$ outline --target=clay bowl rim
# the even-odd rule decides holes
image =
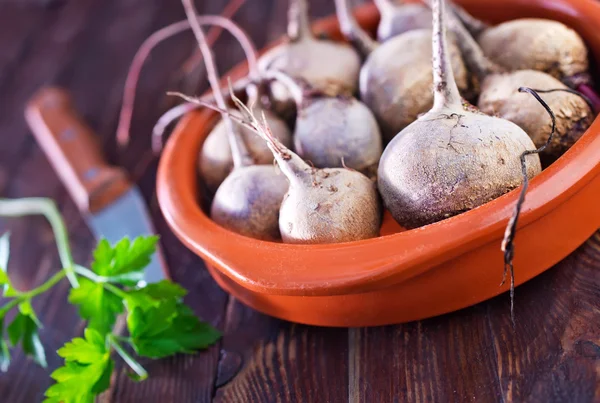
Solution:
[[[227,230],[214,223],[202,210],[197,200],[198,188],[195,165],[199,149],[216,116],[212,111],[203,110],[189,113],[180,121],[166,145],[159,163],[157,182],[158,201],[168,224],[184,244],[218,270],[247,289],[260,293],[303,296],[332,295],[369,292],[405,281],[433,267],[492,241],[501,239],[506,225],[512,213],[520,188],[465,213],[416,229],[366,240],[335,244],[313,245],[294,245],[256,240]],[[531,181],[520,219],[519,228],[531,225],[578,192],[600,173],[600,146],[600,117],[596,117],[592,125],[573,147]],[[503,0],[503,7],[520,6],[527,9],[527,15],[555,13],[556,17],[569,17],[563,6],[571,7],[591,25],[587,27],[570,24],[575,28],[590,32],[594,23],[600,26],[600,4],[592,0],[566,0],[550,3],[544,0]],[[313,25],[316,31],[333,32],[334,39],[339,39],[339,27],[333,17],[327,17]],[[356,14],[361,24],[377,19],[378,13],[370,3],[357,9]],[[600,34],[595,35],[582,33],[597,60],[600,56]],[[235,78],[243,76],[247,71],[247,65],[241,64],[223,76]],[[476,0],[456,1],[467,8],[481,6]],[[204,130],[203,135],[198,135],[195,129]],[[279,41],[264,48],[263,53]]]

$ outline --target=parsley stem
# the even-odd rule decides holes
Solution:
[[[21,302],[20,298],[16,298],[11,300],[0,309],[0,318],[3,318],[6,314],[7,313]]]
[[[66,275],[65,269],[57,272],[44,283],[38,287],[29,291],[21,293],[16,297],[10,301],[0,309],[0,317],[4,316],[8,312],[13,308],[22,302],[30,299],[43,293],[47,291],[63,279]]]
[[[122,348],[117,339],[113,334],[108,335],[109,343],[113,346],[115,350],[138,376],[141,381],[147,379],[148,375],[147,371],[128,353]]]
[[[62,271],[57,272],[44,283],[38,287],[34,289],[27,292],[22,293],[18,298],[26,299],[30,299],[43,293],[50,289],[64,278],[67,274],[65,270],[60,270]]]
[[[123,292],[122,290],[115,286],[109,283],[103,283],[104,288],[109,291],[116,295],[118,297],[124,300],[128,297],[127,293]]]
[[[119,288],[108,282],[112,279],[109,277],[98,276],[97,274],[90,270],[84,267],[77,265],[75,265],[74,269],[76,273],[93,281],[97,283],[102,284],[105,289],[111,292],[120,298],[124,299],[128,296],[126,292],[123,291]]]
[[[70,248],[69,241],[65,224],[55,203],[50,198],[22,198],[18,199],[0,199],[0,216],[13,217],[19,217],[31,215],[44,215],[49,222],[54,233],[61,262],[72,287],[77,288],[79,284],[74,272],[74,262]]]
[[[127,343],[131,343],[131,338],[129,337],[121,336],[113,333],[112,335],[116,340]]]
[[[75,273],[93,281],[97,283],[101,283],[104,281],[101,281],[101,277],[97,275],[92,271],[84,267],[79,265],[75,265],[74,268]]]
[[[78,274],[91,280],[97,283],[102,284],[105,289],[111,292],[121,299],[125,299],[128,297],[127,293],[123,291],[118,287],[106,282],[109,278],[99,276],[92,271],[84,267],[77,265],[74,266],[74,271]]]

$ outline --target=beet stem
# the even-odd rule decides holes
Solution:
[[[578,96],[581,98],[586,102],[592,111],[596,110],[595,109],[594,104],[591,99],[582,93],[576,90],[569,88],[557,88],[555,89],[541,90],[537,89],[533,89],[534,92],[541,93],[563,92],[566,92]]]
[[[140,47],[135,55],[130,67],[126,80],[118,126],[116,131],[117,143],[122,147],[128,145],[130,138],[130,130],[136,90],[142,68],[151,51],[160,43],[169,38],[175,35],[190,29],[190,24],[188,20],[184,20],[171,24],[155,32],[146,39]],[[248,61],[250,73],[253,77],[258,76],[257,57],[257,52],[255,46],[244,31],[229,19],[221,16],[210,16],[198,16],[197,21],[203,25],[208,25],[219,26],[230,32],[238,41],[241,45]]]
[[[209,108],[222,114],[228,114],[231,119],[248,128],[260,136],[265,141],[272,152],[281,170],[290,181],[303,180],[307,178],[307,170],[311,167],[298,156],[285,147],[278,139],[273,136],[263,112],[262,123],[256,118],[248,107],[232,93],[231,98],[245,118],[241,118],[218,106],[195,97],[193,97],[177,92],[169,92],[166,94],[180,97],[185,100],[192,103]]]
[[[433,4],[432,8],[433,14],[433,64],[434,98],[434,109],[448,108],[452,107],[462,110],[462,103],[460,94],[455,80],[450,61],[446,36],[445,13],[445,0],[433,0]]]
[[[161,116],[156,124],[153,129],[151,142],[153,151],[157,156],[161,152],[163,145],[162,136],[166,128],[170,123],[184,115],[189,112],[197,108],[197,105],[190,103],[184,103],[171,108]]]
[[[163,138],[167,127],[174,121],[178,119],[185,114],[193,110],[198,109],[201,105],[189,102],[185,104],[178,105],[166,111],[157,121],[152,131],[152,135],[155,152],[160,152],[163,145]],[[245,78],[234,83],[234,89],[236,92],[243,91],[250,82],[247,76]],[[198,98],[203,101],[208,102],[214,101],[215,97],[213,93],[211,93]],[[221,94],[225,95],[226,87],[221,87]]]
[[[218,72],[214,60],[214,56],[211,49],[208,45],[203,31],[197,19],[197,13],[192,0],[182,0],[185,11],[205,61],[209,83],[214,92],[217,105],[224,110],[228,109],[220,89]],[[253,161],[238,131],[234,126],[229,113],[222,113],[222,117],[227,128],[228,136],[231,149],[234,168],[252,165]]]
[[[477,78],[481,83],[488,75],[502,71],[501,67],[491,61],[483,52],[481,48],[461,21],[451,9],[448,15],[448,25],[456,37],[456,41],[460,48],[464,60],[468,68]],[[432,7],[430,0],[426,0],[425,3]]]
[[[195,93],[200,87],[200,82],[206,75],[206,69],[203,63],[203,56],[197,47],[194,47],[189,57],[182,63],[182,67],[176,70],[175,74],[169,79],[169,87],[180,88],[184,92]],[[231,20],[243,4],[244,6],[246,0],[229,0],[220,15]],[[222,34],[223,28],[219,26],[213,26],[207,32],[207,42],[212,48]]]
[[[370,54],[380,45],[373,39],[369,35],[366,31],[362,29],[356,20],[354,15],[350,9],[349,0],[335,0],[336,12],[338,20],[340,25],[340,29],[343,34],[362,55],[366,57]]]
[[[251,129],[252,129],[252,125],[249,121],[232,114],[229,110],[220,107],[210,102],[197,97],[187,95],[180,92],[174,91],[168,91],[166,95],[179,97],[189,103],[192,103],[198,106],[205,107],[222,114],[228,114],[231,119]]]
[[[164,134],[168,126],[173,122],[189,112],[197,109],[203,105],[197,103],[187,102],[187,103],[175,106],[166,111],[157,121],[152,131],[152,140],[154,152],[158,153],[162,150],[164,141],[163,140]],[[247,77],[233,84],[236,92],[243,91],[250,83]],[[204,102],[214,102],[215,98],[214,94],[210,93],[199,98],[198,99]],[[225,87],[221,87],[221,92],[224,96]]]
[[[288,19],[287,33],[290,40],[294,42],[305,39],[315,39],[310,24],[309,9],[307,0],[289,0]]]
[[[462,7],[458,5],[451,1],[449,1],[448,4],[451,9],[456,16],[460,19],[462,23],[471,34],[476,37],[480,35],[483,31],[490,27],[489,25],[478,19],[469,13]]]
[[[262,121],[258,120],[250,109],[231,91],[231,97],[238,108],[250,121],[253,129],[259,136],[265,140],[269,148],[272,152],[281,170],[290,182],[300,181],[304,181],[311,175],[307,175],[308,164],[304,160],[284,146],[277,138],[273,136],[272,132],[268,124],[264,111],[262,111]]]
[[[304,91],[302,85],[297,81],[299,80],[293,78],[284,72],[280,70],[270,70],[263,73],[263,78],[268,79],[273,79],[280,82],[287,88],[299,108],[304,100]]]
[[[377,8],[380,12],[380,14],[384,14],[390,12],[396,5],[400,5],[404,2],[399,1],[401,2],[396,3],[391,0],[374,0],[374,2]]]
[[[181,76],[185,77],[191,74],[195,70],[202,66],[203,57],[199,49],[195,49],[191,56],[185,60],[180,71],[181,71]],[[225,6],[221,15],[225,18],[231,19],[240,8],[245,4],[246,0],[230,0],[226,6]],[[211,28],[207,33],[207,42],[212,46],[216,41],[222,32],[223,28],[219,26],[216,26]],[[198,86],[198,82],[194,82],[191,86],[194,90]]]
[[[523,178],[523,185],[513,213],[507,225],[501,247],[504,254],[504,269],[502,281],[500,285],[502,286],[506,280],[507,272],[510,271],[510,309],[513,326],[515,325],[514,312],[514,267],[513,263],[514,251],[514,241],[516,234],[516,228],[529,183],[527,172],[526,159],[526,155],[538,154],[542,152],[548,147],[552,140],[555,133],[556,125],[556,119],[552,110],[544,100],[539,95],[536,90],[526,87],[520,87],[518,92],[526,92],[532,95],[541,104],[551,117],[552,123],[552,130],[545,144],[535,150],[528,150],[522,153],[520,157],[521,166]]]

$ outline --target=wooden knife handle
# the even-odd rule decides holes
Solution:
[[[119,197],[131,187],[123,170],[109,166],[102,154],[101,147],[92,131],[81,119],[74,110],[69,94],[63,89],[50,87],[42,89],[31,98],[25,110],[25,117],[39,144],[46,154],[73,199],[81,211],[93,213],[99,211]]]

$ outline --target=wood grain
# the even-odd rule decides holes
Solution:
[[[119,364],[110,390],[99,399],[104,402],[466,402],[565,402],[588,403],[600,401],[600,232],[559,265],[516,290],[516,328],[511,327],[508,296],[504,295],[460,312],[405,325],[360,329],[328,329],[289,324],[253,311],[223,293],[204,269],[203,263],[173,236],[156,206],[154,195],[155,163],[138,181],[151,209],[173,277],[190,291],[187,301],[197,313],[225,332],[219,344],[201,353],[146,363],[150,379],[137,385],[127,377],[125,368]],[[44,83],[63,85],[73,93],[76,107],[97,134],[110,161],[133,171],[149,145],[148,133],[165,106],[165,94],[174,70],[194,50],[191,34],[157,48],[142,72],[132,127],[132,145],[119,153],[115,147],[114,135],[126,72],[137,48],[150,32],[184,17],[179,1],[107,0],[0,0],[0,197],[46,196],[55,198],[64,214],[77,262],[88,263],[94,240],[75,206],[30,133],[22,116],[26,100]],[[0,376],[0,400],[14,403],[40,401],[50,382],[48,372],[62,363],[53,351],[83,330],[73,307],[66,302],[68,287],[66,282],[33,303],[45,327],[41,336],[47,348],[50,370],[41,369],[17,352],[9,372]],[[59,267],[51,231],[42,218],[35,218],[0,222],[0,232],[11,230],[13,250],[9,271],[17,287],[25,290],[39,284]],[[248,0],[235,18],[260,47],[285,31],[286,1]],[[214,47],[221,73],[243,59],[242,50],[225,34]],[[227,0],[197,1],[201,13],[219,13]],[[311,1],[311,12],[319,17],[333,12],[333,2]]]
[[[52,80],[60,69],[74,57],[72,46],[78,36],[74,35],[64,37],[61,45],[52,39],[65,29],[60,26],[74,19],[73,28],[76,35],[89,16],[90,2],[80,1],[77,7],[66,5],[64,9],[49,13],[30,4],[22,5],[8,11],[9,7],[17,7],[16,4],[3,5],[3,11],[0,16],[2,26],[8,28],[13,24],[17,36],[9,35],[18,42],[21,21],[27,26],[25,15],[31,14],[32,22],[27,40],[22,41],[22,49],[13,52],[13,65],[19,68],[3,70],[9,72],[0,83],[0,101],[4,107],[0,116],[0,132],[2,136],[0,164],[9,177],[1,195],[5,197],[45,196],[54,198],[61,206],[67,220],[73,224],[72,216],[78,213],[68,201],[65,192],[54,177],[42,152],[33,148],[34,142],[27,130],[23,115],[23,107],[29,95],[46,80]],[[2,232],[7,229],[11,231],[13,250],[18,252],[12,254],[9,271],[18,289],[29,289],[42,282],[59,267],[55,244],[50,230],[42,218],[32,218],[2,223]],[[68,287],[65,283],[35,301],[33,307],[47,327],[43,334],[45,345],[48,351],[48,362],[51,367],[60,366],[60,359],[53,352],[71,337],[72,332],[80,333],[82,329],[74,308],[66,303]],[[25,402],[40,401],[44,390],[50,385],[49,373],[17,353],[13,358],[13,363],[8,373],[0,377],[0,387],[4,401]],[[71,226],[73,250],[77,261],[87,261],[91,244],[85,229],[76,223]]]
[[[600,397],[600,325],[600,276],[598,272],[600,253],[600,232],[571,256],[556,267],[516,290],[516,326],[513,330],[510,319],[508,297],[504,295],[471,308],[437,318],[399,326],[353,330],[351,349],[355,350],[355,370],[350,382],[356,392],[356,401],[475,402],[596,402]]]
[[[215,402],[334,402],[347,400],[347,330],[309,327],[278,321],[258,313],[232,299],[228,309],[225,336],[222,342],[222,357],[240,357],[241,368],[234,368],[238,361],[234,359],[229,363],[222,365],[221,371],[229,375],[238,372],[229,383],[224,375],[220,383],[226,383],[216,391]]]

